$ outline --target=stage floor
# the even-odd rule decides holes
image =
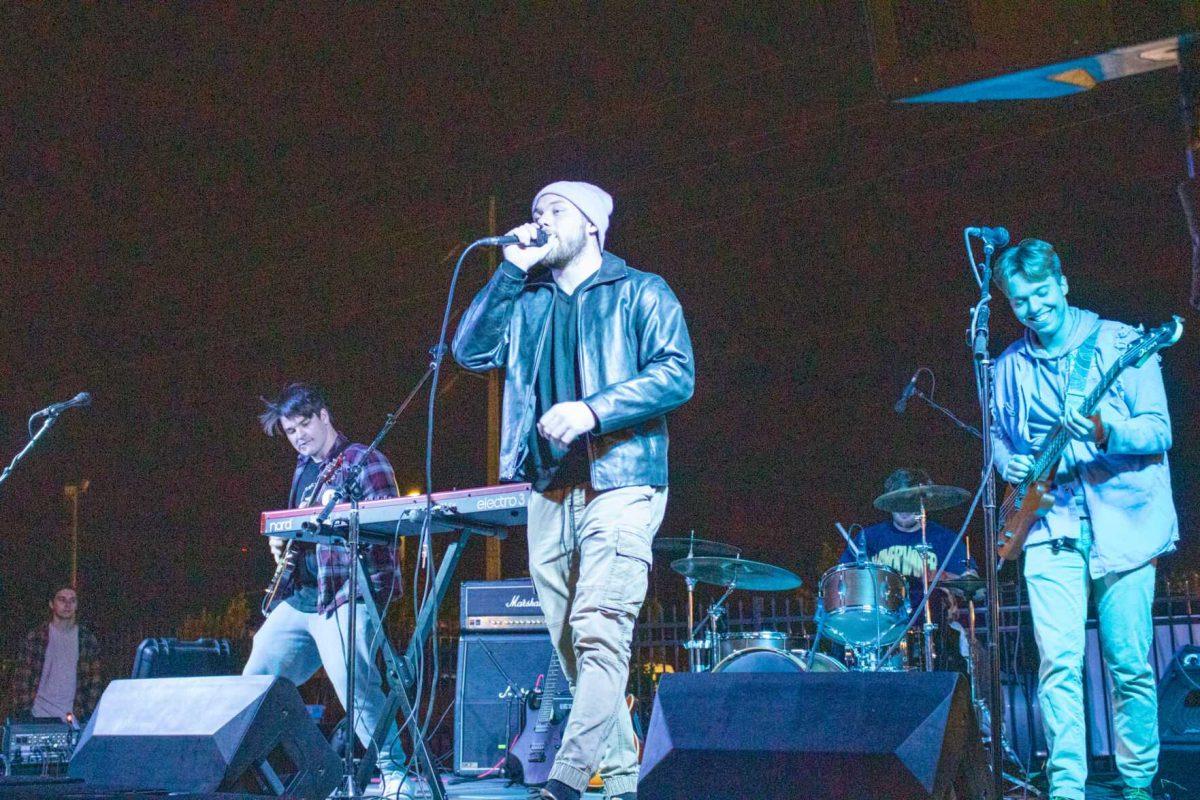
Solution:
[[[91,790],[81,783],[66,781],[39,781],[35,779],[16,780],[0,778],[0,800],[233,800],[250,796],[223,794],[166,795],[158,792],[110,792]],[[475,780],[448,776],[446,780],[448,796],[457,800],[526,800],[533,796],[530,790],[517,786],[510,787],[503,778]],[[1102,775],[1089,782],[1087,800],[1117,800],[1122,795],[1112,775]],[[705,789],[703,778],[697,778],[696,800],[706,800],[709,796]],[[373,783],[364,794],[369,797],[379,797],[379,783]],[[597,791],[584,796],[589,800],[602,800],[604,793]],[[1007,794],[1007,798],[1019,798],[1024,796],[1018,791]]]
[[[457,800],[523,800],[534,796],[530,790],[519,786],[508,787],[505,778],[492,778],[475,780],[449,776],[446,779],[448,796]],[[1087,800],[1121,800],[1120,784],[1113,775],[1098,775],[1089,782],[1087,790]],[[697,780],[696,800],[705,800],[706,796],[703,787],[703,781]],[[604,796],[602,790],[586,793],[587,800],[601,800]],[[378,796],[379,784],[373,784],[368,792],[368,796]],[[1020,798],[1024,795],[1019,790],[1007,794],[1006,798]],[[1035,796],[1029,793],[1030,798]]]

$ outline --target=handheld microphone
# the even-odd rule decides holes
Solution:
[[[905,413],[906,407],[909,400],[916,391],[916,385],[920,370],[919,368],[913,375],[903,390],[898,400],[894,406],[894,411],[899,414]]]
[[[78,407],[90,406],[93,397],[87,392],[81,392],[69,400],[53,404],[37,412],[34,416],[57,416],[67,409]]]
[[[1010,235],[1006,228],[1002,227],[967,227],[964,232],[969,236],[973,236],[981,239],[986,244],[990,245],[994,248],[1001,248],[1007,246],[1010,240]]]
[[[492,246],[503,246],[513,244],[521,244],[520,239],[515,235],[485,237],[476,241],[475,245]],[[527,246],[536,247],[540,247],[546,245],[548,241],[548,235],[544,229],[539,227],[535,239]]]

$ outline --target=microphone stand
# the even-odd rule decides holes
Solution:
[[[34,448],[37,443],[56,421],[62,410],[45,412],[43,423],[36,433],[33,433],[29,441],[14,457],[0,475],[0,484],[6,481],[18,463]],[[29,418],[30,428],[34,418],[43,413],[39,411]]]
[[[948,418],[961,430],[972,435],[976,438],[981,439],[983,438],[979,430],[973,426],[957,417],[952,411],[936,402],[929,396],[919,389],[914,389],[913,396],[918,397],[932,408]]]
[[[990,670],[987,702],[991,719],[991,736],[990,749],[993,791],[993,797],[1003,798],[1003,754],[1001,745],[1004,711],[1000,679],[998,559],[997,561],[996,477],[993,465],[992,423],[993,364],[988,349],[990,314],[992,262],[995,246],[991,241],[984,239],[984,259],[982,264],[976,263],[968,234],[964,230],[964,239],[972,269],[979,282],[980,298],[973,311],[970,341],[976,375],[981,415],[984,495],[983,499],[984,557],[988,625],[989,633],[987,647]]]
[[[314,521],[304,524],[305,529],[319,532],[326,524],[335,506],[348,500],[351,506],[348,516],[347,546],[352,564],[347,580],[348,605],[346,647],[345,716],[347,727],[342,789],[346,797],[360,797],[356,780],[356,769],[354,761],[354,748],[356,703],[355,698],[357,658],[357,608],[360,589],[358,563],[360,544],[360,503],[364,496],[360,478],[368,458],[376,450],[420,389],[431,376],[435,368],[431,365],[395,412],[389,414],[380,430],[356,462],[348,468],[345,478]]]

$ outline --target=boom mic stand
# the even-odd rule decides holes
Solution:
[[[964,232],[964,241],[973,273],[979,282],[980,298],[972,313],[970,340],[981,411],[984,498],[983,503],[984,541],[983,545],[989,634],[987,648],[990,670],[987,702],[993,730],[990,751],[993,791],[994,798],[1003,798],[1003,749],[1000,744],[1004,713],[1000,676],[998,561],[997,557],[996,484],[991,435],[992,417],[993,364],[988,350],[991,294],[989,288],[992,277],[992,259],[995,248],[994,241],[984,238],[984,259],[982,264],[976,263],[967,228]]]
[[[37,412],[28,419],[31,432],[31,437],[29,441],[14,457],[0,475],[0,484],[7,480],[18,463],[34,448],[37,443],[48,431],[57,420],[65,408],[60,410],[41,411]],[[39,415],[44,415],[44,421],[36,433],[32,433],[32,422]]]
[[[349,524],[346,541],[352,564],[347,580],[348,602],[346,640],[346,682],[345,717],[347,725],[342,791],[347,798],[360,796],[354,760],[354,748],[356,704],[355,697],[357,662],[357,610],[359,593],[360,503],[364,496],[360,478],[368,457],[377,450],[400,416],[434,372],[431,365],[396,411],[388,415],[385,422],[372,441],[356,462],[347,469],[346,476],[313,522],[305,523],[305,528],[318,531],[326,524],[335,506],[348,500],[351,506],[348,518]],[[380,635],[386,635],[380,619]],[[430,780],[436,780],[436,775],[429,775]]]

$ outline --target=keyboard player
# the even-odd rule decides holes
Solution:
[[[354,564],[346,546],[293,543],[293,567],[275,595],[279,599],[256,634],[244,674],[283,676],[299,686],[323,667],[344,707],[346,682],[346,665],[343,635],[348,617],[348,575]],[[348,468],[364,457],[365,445],[351,443],[336,430],[324,391],[311,383],[292,383],[272,401],[264,401],[266,408],[258,419],[268,436],[281,431],[298,453],[289,496],[290,509],[322,504],[344,479]],[[370,645],[377,633],[367,614],[357,614],[356,730],[364,746],[369,743],[385,701],[381,681]],[[374,545],[366,548],[369,584],[376,602],[382,610],[393,596],[400,596],[401,581],[392,546]],[[385,797],[413,797],[413,785],[404,779],[406,759],[393,722],[384,742],[378,742],[378,759]],[[385,456],[375,450],[368,455],[359,479],[365,500],[396,497],[398,493],[393,469]],[[270,539],[272,551],[278,562],[283,556],[284,540]]]

